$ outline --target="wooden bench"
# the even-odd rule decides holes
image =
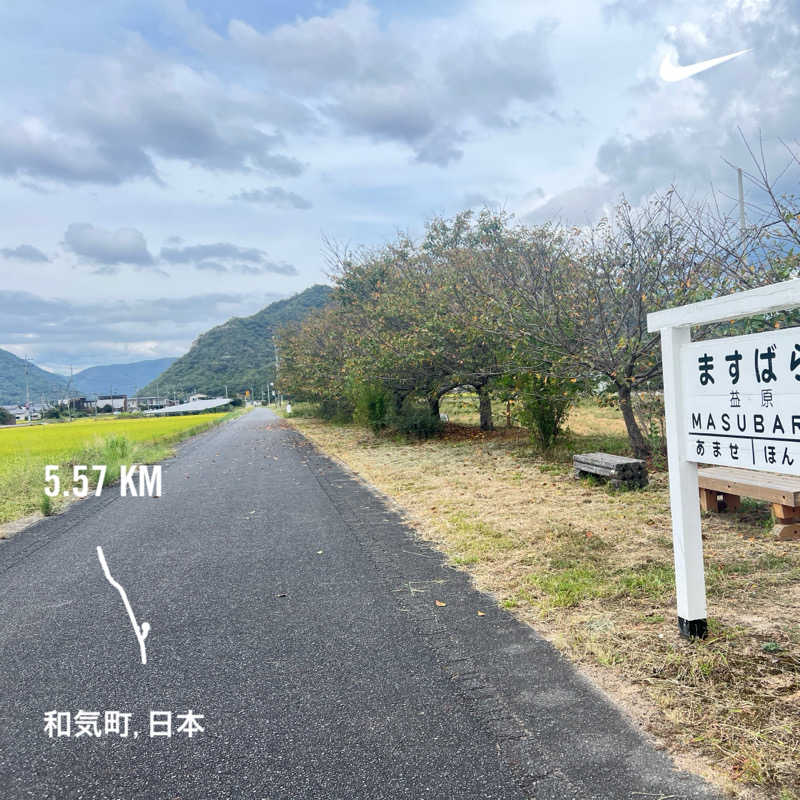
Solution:
[[[739,510],[741,495],[766,501],[772,504],[772,508],[776,521],[773,531],[779,540],[800,540],[800,478],[760,471],[729,467],[707,467],[698,470],[701,511],[711,512]]]
[[[629,488],[638,488],[646,486],[648,482],[646,464],[642,460],[604,453],[588,453],[573,455],[574,477],[579,478],[590,474],[608,479],[611,484],[616,487],[625,486]]]

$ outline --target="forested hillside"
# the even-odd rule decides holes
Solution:
[[[23,403],[26,398],[26,361],[5,350],[0,349],[0,404]],[[43,396],[47,400],[51,400],[65,396],[67,383],[64,377],[44,370],[29,362],[28,367],[28,381],[31,402],[41,402]]]
[[[275,376],[275,355],[272,333],[286,323],[303,319],[311,310],[320,308],[326,304],[332,291],[329,286],[315,285],[292,297],[275,302],[250,317],[234,318],[200,335],[187,353],[176,361],[164,372],[139,391],[141,395],[179,391],[198,391],[213,395],[224,393],[226,385],[229,394],[254,389],[258,398]]]

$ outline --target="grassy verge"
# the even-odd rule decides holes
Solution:
[[[72,465],[107,465],[106,485],[118,479],[121,465],[156,462],[170,455],[176,443],[203,431],[242,412],[227,414],[205,414],[193,416],[87,419],[0,431],[0,524],[39,512],[49,514],[57,512],[68,500],[62,497],[50,498],[44,494],[45,465],[56,464],[65,488],[71,487]],[[88,475],[92,481],[96,474],[89,470]]]
[[[667,478],[663,472],[652,473],[650,487],[637,492],[615,492],[602,485],[571,479],[568,464],[571,453],[595,450],[626,452],[624,427],[615,410],[582,405],[570,417],[571,436],[554,452],[543,454],[530,446],[524,433],[513,428],[485,434],[468,425],[450,424],[444,438],[419,443],[379,437],[350,426],[334,426],[301,416],[305,409],[296,407],[292,424],[327,451],[408,509],[421,536],[435,542],[454,564],[471,572],[477,585],[553,641],[644,726],[668,745],[684,766],[710,776],[743,797],[800,798],[800,545],[773,541],[767,506],[748,501],[738,513],[705,516],[704,530],[711,636],[704,642],[687,643],[677,636]],[[461,421],[474,422],[467,411]]]

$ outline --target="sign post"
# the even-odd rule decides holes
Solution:
[[[678,621],[681,636],[705,638],[707,631],[707,614],[697,470],[697,463],[721,464],[800,475],[800,327],[692,343],[691,327],[800,307],[800,278],[714,299],[648,314],[648,330],[661,335],[665,411]]]

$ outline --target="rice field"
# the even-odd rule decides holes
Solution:
[[[230,414],[209,413],[189,416],[127,418],[111,417],[79,419],[75,421],[0,429],[0,524],[37,512],[48,513],[58,510],[60,500],[48,502],[43,493],[45,466],[51,464],[67,467],[76,464],[104,464],[108,466],[107,482],[118,476],[120,464],[144,463],[159,460],[170,454],[172,444],[230,418]]]

